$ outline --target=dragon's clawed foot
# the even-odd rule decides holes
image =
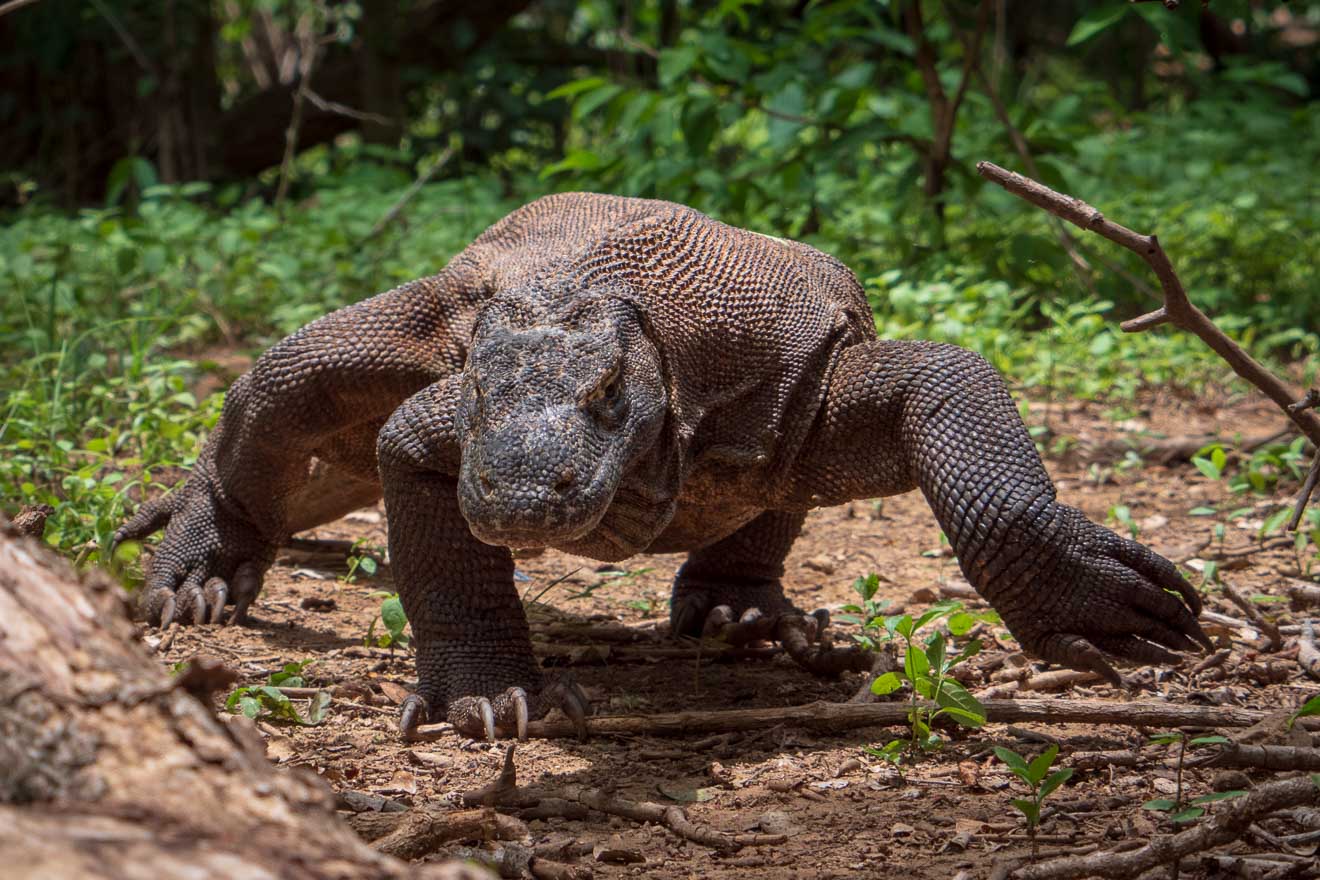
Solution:
[[[537,691],[530,693],[523,687],[510,687],[495,696],[465,696],[449,701],[444,718],[464,735],[494,741],[497,737],[513,735],[520,741],[526,739],[529,720],[539,718],[552,708],[560,708],[572,721],[580,739],[585,739],[587,734],[586,719],[591,713],[591,702],[580,686],[570,677],[564,676],[547,682]],[[419,694],[411,694],[403,703],[399,727],[404,739],[415,739],[420,725],[432,720],[432,704]]]
[[[790,606],[775,613],[767,613],[756,607],[748,608],[739,613],[727,603],[710,606],[710,597],[701,593],[690,593],[675,602],[671,619],[671,631],[675,637],[687,636],[718,640],[739,648],[761,642],[777,642],[803,668],[816,675],[831,677],[846,671],[868,671],[873,659],[857,646],[837,648],[833,645],[828,609],[822,609],[806,614]]]

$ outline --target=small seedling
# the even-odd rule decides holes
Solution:
[[[589,598],[598,590],[615,582],[633,578],[651,572],[651,567],[633,570],[613,569],[608,569],[598,572],[602,579],[595,583],[585,586],[578,592],[569,595],[567,599],[571,600]]]
[[[905,640],[904,667],[902,672],[889,672],[877,677],[870,688],[877,696],[893,693],[906,685],[911,688],[908,717],[911,727],[907,750],[910,756],[939,748],[944,741],[931,728],[939,717],[948,717],[964,727],[978,728],[985,724],[985,709],[965,687],[949,675],[952,669],[977,654],[982,646],[980,640],[972,639],[959,651],[954,653],[952,644],[941,631],[936,631],[921,642],[917,642],[917,632],[928,623],[946,618],[949,631],[954,636],[964,635],[980,620],[986,619],[986,615],[974,615],[963,610],[962,602],[945,601],[934,604],[917,618],[904,614],[884,618],[882,624],[886,639],[892,640],[900,636]],[[895,758],[902,751],[900,741],[895,740],[880,749],[867,749],[868,753],[896,763]]]
[[[382,598],[379,617],[371,622],[367,633],[364,637],[363,644],[368,647],[395,648],[408,649],[412,639],[405,631],[408,621],[400,600],[396,593],[384,592],[375,592],[370,595],[376,598]],[[378,635],[376,631],[378,621],[383,624],[385,632]]]
[[[1040,820],[1042,806],[1046,798],[1073,775],[1073,768],[1063,768],[1050,773],[1051,768],[1058,753],[1058,745],[1050,745],[1046,750],[1029,762],[1012,750],[1002,747],[995,747],[994,751],[999,760],[1006,764],[1014,774],[1031,788],[1031,798],[1015,798],[1010,803],[1024,815],[1033,855],[1037,852],[1036,835]]]
[[[889,604],[888,600],[874,598],[880,584],[879,576],[875,573],[870,573],[866,576],[857,578],[851,587],[860,599],[860,604],[844,605],[837,619],[841,622],[857,625],[863,627],[863,632],[853,636],[866,650],[876,650],[878,646],[876,639],[871,633],[880,631],[883,627],[884,611]]]
[[[339,578],[340,582],[350,584],[355,583],[359,572],[368,579],[374,577],[378,570],[378,564],[377,557],[384,557],[384,548],[366,543],[367,539],[360,538],[354,541],[347,558],[348,566],[347,572]]]
[[[1183,802],[1183,771],[1186,748],[1207,745],[1228,744],[1229,740],[1223,736],[1211,735],[1189,738],[1180,731],[1154,735],[1150,739],[1151,743],[1165,745],[1180,744],[1176,769],[1176,788],[1174,799],[1160,798],[1149,800],[1142,805],[1144,809],[1166,813],[1170,821],[1176,824],[1189,822],[1206,813],[1203,805],[1239,796],[1246,793],[1240,790],[1217,792],[1193,798],[1188,802]]]
[[[283,721],[308,726],[316,725],[323,721],[332,697],[328,691],[320,690],[311,698],[306,715],[300,714],[293,702],[280,688],[304,687],[303,669],[313,661],[309,659],[285,664],[281,670],[269,675],[266,685],[238,687],[228,696],[224,708],[231,713],[241,713],[252,719],[262,718],[274,721]]]

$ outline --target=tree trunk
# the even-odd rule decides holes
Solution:
[[[173,681],[139,644],[122,589],[96,574],[80,581],[62,560],[0,519],[0,864],[6,877],[119,878],[149,874],[157,880],[188,877],[302,878],[467,878],[489,876],[463,867],[410,865],[372,850],[335,816],[331,789],[308,770],[277,771],[264,758],[262,742],[244,727],[222,723],[194,693],[225,687],[233,676],[219,667],[182,673]]]

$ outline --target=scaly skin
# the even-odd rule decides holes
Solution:
[[[547,680],[532,654],[508,548],[550,546],[612,562],[639,552],[690,552],[674,583],[672,621],[675,634],[692,634],[742,618],[724,631],[781,638],[794,657],[818,672],[834,668],[808,649],[822,619],[802,616],[782,595],[783,562],[809,508],[921,488],[951,540],[967,579],[997,608],[1026,651],[1119,680],[1106,658],[1160,663],[1208,641],[1195,621],[1200,599],[1169,562],[1061,504],[1001,379],[982,358],[954,346],[876,340],[866,298],[846,267],[807,246],[727,227],[681,205],[586,194],[564,194],[535,201],[493,226],[438,274],[329,315],[276,345],[230,390],[220,422],[183,490],[142,508],[115,538],[139,538],[163,526],[167,532],[149,567],[144,609],[153,623],[217,621],[231,602],[238,617],[256,595],[276,546],[290,534],[384,494],[396,582],[417,639],[419,689],[403,710],[404,735],[422,721],[447,718],[468,734],[522,734],[527,720],[556,705],[581,720],[589,706],[571,680]],[[314,458],[330,468],[331,479],[309,480]]]

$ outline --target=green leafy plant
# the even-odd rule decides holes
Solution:
[[[1176,788],[1174,799],[1160,798],[1145,801],[1143,809],[1166,813],[1171,823],[1180,824],[1192,821],[1204,814],[1206,805],[1239,796],[1246,792],[1238,790],[1211,793],[1193,798],[1185,802],[1183,798],[1183,775],[1185,754],[1189,747],[1226,744],[1230,742],[1225,736],[1208,735],[1189,738],[1186,734],[1180,731],[1173,731],[1152,736],[1149,741],[1154,744],[1170,745],[1175,743],[1179,745],[1175,781]]]
[[[343,583],[355,583],[359,572],[367,578],[374,577],[378,569],[378,557],[384,557],[384,548],[377,545],[368,544],[366,538],[359,538],[354,541],[347,558],[348,566],[347,572],[338,578]]]
[[[985,709],[967,689],[949,674],[954,668],[977,654],[981,647],[980,639],[972,639],[959,651],[942,631],[936,631],[922,639],[917,638],[919,631],[930,623],[947,618],[948,631],[954,636],[965,635],[985,615],[974,615],[963,610],[963,603],[951,600],[937,603],[915,618],[907,614],[888,616],[881,623],[887,640],[904,639],[903,670],[885,673],[877,677],[870,687],[875,695],[888,695],[906,686],[910,688],[909,712],[910,734],[906,747],[909,756],[941,747],[943,739],[931,729],[934,722],[941,717],[946,717],[965,727],[978,728],[985,723]],[[887,760],[900,752],[892,741],[880,749],[868,749],[869,753]]]
[[[1012,805],[1021,812],[1025,820],[1033,854],[1036,852],[1036,834],[1040,820],[1042,807],[1046,798],[1073,776],[1073,768],[1064,768],[1050,772],[1059,750],[1058,745],[1052,744],[1044,751],[1028,762],[1024,757],[1005,747],[995,747],[994,754],[1022,781],[1031,788],[1030,798],[1016,798],[1011,800]]]
[[[332,698],[327,690],[318,690],[310,699],[305,715],[299,712],[295,702],[280,689],[306,687],[303,672],[313,660],[307,660],[287,663],[278,671],[270,674],[265,685],[239,687],[229,694],[225,702],[225,709],[232,713],[240,713],[252,719],[260,718],[309,726],[320,724],[324,720]]]
[[[853,636],[867,650],[877,650],[878,642],[875,634],[883,630],[884,611],[889,604],[888,600],[874,598],[880,584],[879,576],[875,573],[869,573],[853,582],[852,589],[859,596],[860,602],[843,606],[837,618],[840,622],[853,624],[862,627],[862,632]]]
[[[372,593],[372,598],[382,598],[378,618],[372,620],[363,642],[366,647],[398,648],[407,649],[411,643],[411,638],[405,631],[408,625],[408,621],[400,599],[396,593],[380,591]],[[385,631],[377,634],[377,622],[382,625]]]

